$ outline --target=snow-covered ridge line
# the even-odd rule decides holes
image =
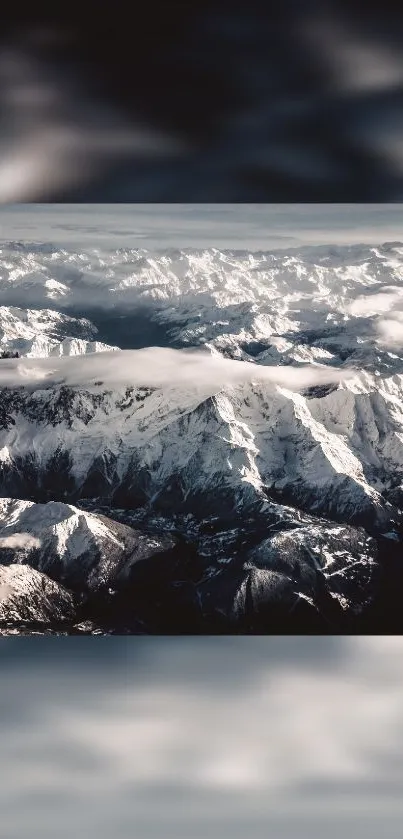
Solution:
[[[321,297],[329,281],[338,279],[344,284],[343,292],[359,293],[360,286],[402,277],[403,245],[327,247],[321,246],[294,251],[260,252],[220,250],[216,248],[171,250],[156,252],[133,248],[79,252],[41,250],[36,253],[20,249],[12,244],[3,248],[0,254],[1,272],[0,303],[7,305],[32,305],[35,298],[41,306],[58,303],[64,307],[97,304],[102,307],[133,302],[158,302],[196,293],[213,294],[217,303],[261,302],[265,299],[279,299],[288,291],[298,291]],[[337,300],[338,289],[332,289]]]
[[[126,244],[107,249],[97,246],[89,246],[88,241],[80,247],[80,253],[103,254],[106,250],[110,252],[135,254],[140,257],[147,254],[175,256],[182,254],[204,253],[206,252],[242,255],[248,254],[255,255],[272,255],[281,257],[289,253],[307,256],[311,254],[339,257],[345,254],[351,256],[371,252],[386,253],[403,251],[403,241],[397,240],[386,240],[382,242],[376,241],[357,242],[344,244],[342,242],[329,244],[325,243],[292,245],[288,242],[282,246],[266,248],[240,247],[228,247],[197,245],[188,245],[181,247],[171,245],[158,247],[138,246]],[[0,239],[0,255],[13,251],[23,254],[39,254],[48,255],[77,253],[77,249],[70,243],[64,242],[62,246],[56,241],[52,241],[5,239]]]
[[[176,506],[200,511],[224,497],[228,506],[239,504],[258,509],[268,494],[273,500],[287,498],[298,507],[347,521],[368,519],[391,531],[398,511],[382,494],[398,488],[403,469],[403,375],[384,379],[358,375],[338,388],[307,395],[262,381],[251,380],[218,387],[211,394],[211,384],[181,380],[164,387],[94,388],[41,387],[31,392],[24,388],[3,391],[0,419],[0,469],[3,492],[21,492],[28,473],[31,489],[39,498],[46,485],[56,497],[87,497],[95,496],[121,497],[121,506],[163,503],[173,512]]]
[[[357,334],[367,345],[396,347],[402,340],[403,245],[386,242],[383,246],[307,247],[295,251],[258,252],[221,250],[217,248],[172,250],[154,252],[133,248],[79,252],[57,251],[44,248],[36,253],[11,244],[0,253],[0,304],[6,306],[57,309],[60,317],[104,312],[117,319],[112,340],[100,334],[97,338],[107,344],[121,346],[119,314],[125,318],[141,311],[150,324],[158,324],[169,344],[189,345],[212,344],[222,351],[242,354],[245,346],[255,342],[266,342],[266,346],[281,336],[293,345],[329,339],[337,333],[357,348]],[[333,351],[330,344],[317,349]],[[75,337],[66,330],[63,337]],[[133,325],[134,334],[138,328],[138,322]],[[302,351],[296,347],[297,358]]]
[[[27,309],[19,307],[0,306],[0,360],[3,353],[8,352],[29,358],[43,358],[55,356],[71,356],[118,349],[114,346],[110,346],[103,342],[96,340],[97,329],[87,318],[75,318],[50,309]]]

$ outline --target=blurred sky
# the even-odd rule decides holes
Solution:
[[[118,4],[84,16],[69,4],[41,9],[9,5],[3,16],[0,37],[0,201],[344,201],[403,201],[403,12],[399,3],[356,0],[286,0],[268,5],[252,0],[246,4],[224,0],[172,0],[147,0],[133,17],[130,7]]]
[[[218,205],[211,204],[187,205],[149,205],[17,205],[0,206],[0,241],[47,242],[73,247],[123,247],[161,249],[169,247],[211,247],[259,250],[297,247],[308,244],[372,244],[403,240],[403,204],[377,205],[294,205],[246,204]]]
[[[266,837],[337,839],[342,835],[374,839],[396,839],[401,835],[403,766],[403,638],[239,637],[205,638],[110,638],[11,638],[0,640],[0,727],[1,749],[0,788],[0,834],[8,838],[69,839],[73,834],[88,839],[146,839],[160,837],[176,839]]]

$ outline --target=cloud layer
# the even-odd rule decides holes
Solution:
[[[353,316],[375,317],[374,323],[375,330],[378,335],[378,342],[386,346],[393,347],[399,347],[403,346],[403,289],[395,286],[385,287],[381,292],[369,295],[363,295],[359,297],[350,304],[348,310]]]
[[[309,365],[299,367],[263,366],[228,359],[200,350],[179,350],[157,347],[150,347],[145,349],[98,353],[90,356],[42,359],[8,359],[0,362],[0,386],[10,387],[21,386],[27,387],[50,386],[54,384],[65,384],[73,387],[93,386],[100,381],[105,385],[134,385],[154,387],[181,386],[211,390],[230,384],[236,384],[246,381],[262,381],[297,390],[320,383],[338,382],[349,377],[348,371],[334,368]]]
[[[28,533],[19,533],[6,536],[0,537],[0,549],[5,548],[13,549],[38,548],[41,546],[41,541],[37,538]]]

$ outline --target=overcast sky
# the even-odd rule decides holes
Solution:
[[[401,835],[403,771],[403,638],[258,638],[116,638],[0,639],[0,727],[1,749],[0,786],[0,834],[8,838],[68,839],[75,834],[89,839],[185,839],[243,837],[295,839],[352,836],[364,839],[396,839]]]
[[[303,244],[364,243],[378,243],[403,240],[403,204],[297,205],[243,204],[223,205],[168,205],[104,205],[89,205],[5,205],[0,207],[0,240],[47,241],[68,246],[107,247],[146,247],[151,248],[180,247],[200,247],[243,248],[257,250],[299,246]]]

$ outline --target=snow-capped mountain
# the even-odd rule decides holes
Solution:
[[[76,355],[118,349],[93,339],[97,330],[89,321],[83,318],[73,318],[49,309],[39,310],[0,306],[0,353],[15,352],[24,357],[38,358],[52,356]]]
[[[7,498],[0,498],[0,556],[3,566],[9,561],[28,564],[76,591],[93,591],[114,585],[130,576],[130,568],[135,562],[143,561],[161,551],[170,551],[175,544],[168,535],[157,538],[151,538],[122,524],[60,502],[41,504]]]
[[[83,623],[84,618],[92,622],[107,617],[112,594],[127,590],[130,585],[136,585],[131,600],[144,593],[144,582],[149,576],[152,588],[160,583],[155,569],[166,565],[170,570],[178,565],[182,552],[170,534],[156,535],[134,529],[111,519],[59,502],[43,504],[8,498],[0,498],[0,635],[2,626],[9,628],[16,624],[68,625],[72,628]],[[120,615],[121,620],[131,625],[139,623],[139,610],[129,601]],[[143,596],[142,608],[146,610],[151,607]]]
[[[65,386],[28,390],[21,387],[3,390],[0,412],[0,485],[4,494],[22,495],[25,491],[38,500],[102,497],[128,509],[147,504],[171,513],[177,511],[197,512],[202,518],[213,513],[219,499],[222,517],[231,518],[234,509],[259,511],[266,501],[285,500],[301,509],[341,521],[377,526],[380,531],[391,529],[399,522],[399,510],[388,498],[402,483],[403,457],[403,376],[381,377],[359,375],[336,389],[307,395],[257,382],[225,387],[202,400],[198,392],[179,387],[106,389],[101,385],[88,389]]]
[[[185,620],[185,628],[216,627],[222,622],[239,630],[251,625],[258,628],[262,612],[266,622],[272,620],[273,609],[278,618],[304,608],[320,621],[337,627],[342,613],[359,614],[372,598],[377,568],[375,541],[361,529],[330,524],[277,505],[270,512],[272,523],[268,526],[269,514],[260,534],[247,523],[240,541],[240,530],[217,532],[211,541],[198,538],[200,551],[156,526],[151,533],[61,502],[41,504],[3,497],[0,501],[0,626],[25,623],[75,625],[84,621],[118,624],[126,627],[143,625],[146,630],[171,629],[176,620],[178,627]]]
[[[0,292],[0,347],[30,359],[57,358],[113,352],[115,367],[95,381],[44,380],[38,361],[38,381],[24,381],[7,361],[0,361],[0,492],[19,500],[17,529],[26,516],[26,533],[42,533],[45,555],[32,548],[27,562],[63,585],[98,589],[89,579],[110,582],[101,551],[111,560],[113,584],[119,588],[118,603],[124,603],[115,565],[126,567],[139,535],[112,530],[141,520],[149,529],[155,517],[193,543],[200,565],[191,580],[204,621],[222,613],[232,626],[261,611],[268,626],[276,602],[299,615],[302,608],[324,615],[361,612],[376,594],[376,565],[400,544],[403,506],[403,245],[395,243],[252,253],[246,251],[194,250],[155,252],[125,249],[76,253],[47,246],[8,243],[2,249]],[[245,361],[250,372],[243,382],[230,375],[228,381],[204,375],[171,379],[162,356],[141,355],[142,385],[132,355],[129,364],[123,350],[156,345],[175,348],[204,347],[205,356],[230,359],[238,372]],[[51,572],[46,556],[61,556],[59,572]],[[301,375],[301,386],[289,384],[287,369]],[[78,554],[64,551],[67,526],[69,545],[79,544]],[[150,373],[161,358],[161,382]],[[212,535],[207,552],[204,530],[211,522]],[[263,370],[278,370],[277,379],[264,378]],[[116,523],[96,517],[101,507]],[[304,385],[305,370],[310,369],[313,384]],[[89,537],[92,547],[87,555],[81,542]],[[92,503],[95,516],[83,510]]]

